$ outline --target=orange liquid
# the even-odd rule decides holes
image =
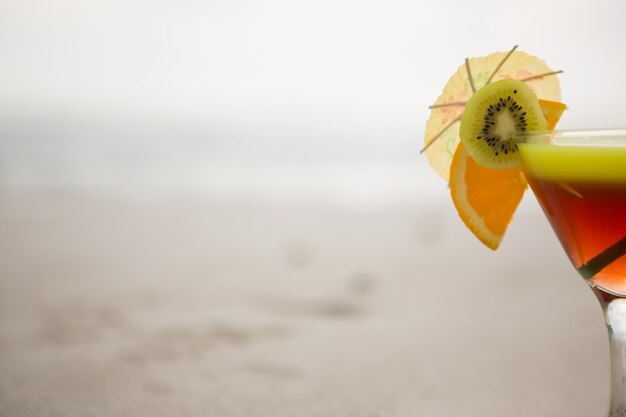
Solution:
[[[528,181],[541,205],[556,234],[574,266],[578,268],[586,264],[595,257],[626,237],[626,182],[570,182],[564,183],[528,176]],[[616,259],[597,273],[591,280],[591,284],[618,295],[626,295],[626,255],[618,255]]]

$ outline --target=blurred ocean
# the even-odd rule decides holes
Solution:
[[[353,208],[371,208],[404,205],[423,205],[445,193],[446,183],[431,172],[425,157],[418,153],[421,145],[420,130],[416,127],[415,132],[329,131],[314,128],[274,129],[265,127],[257,131],[251,128],[164,124],[159,125],[85,123],[79,124],[39,123],[18,124],[5,123],[0,129],[0,187],[6,192],[104,196],[138,199],[199,198],[238,201],[343,206]]]

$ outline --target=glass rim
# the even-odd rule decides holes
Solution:
[[[583,128],[581,129],[569,129],[561,130],[539,131],[518,132],[512,135],[512,139],[519,143],[534,143],[549,144],[545,140],[558,139],[580,139],[584,138],[589,139],[596,139],[622,137],[626,142],[626,128]]]

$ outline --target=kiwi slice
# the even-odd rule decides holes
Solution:
[[[537,96],[524,82],[515,80],[501,80],[486,85],[476,92],[467,103],[462,117],[460,129],[460,139],[470,155],[479,165],[494,169],[503,169],[516,167],[520,165],[519,156],[517,146],[513,138],[515,134],[530,131],[547,131],[547,123],[539,104]]]

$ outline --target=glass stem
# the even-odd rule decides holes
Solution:
[[[602,306],[608,331],[610,348],[611,372],[611,393],[609,417],[626,417],[626,299],[616,297],[611,295],[596,288],[593,288]]]

